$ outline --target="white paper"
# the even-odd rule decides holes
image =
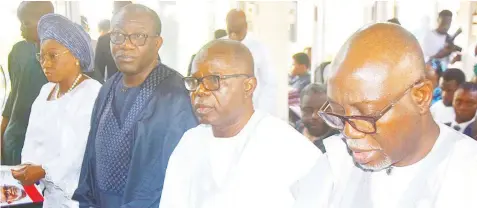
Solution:
[[[0,207],[24,204],[33,203],[32,199],[30,197],[27,193],[22,185],[18,180],[14,179],[12,175],[11,170],[17,170],[22,168],[22,166],[0,166]],[[37,190],[40,195],[42,193],[40,185],[35,185]]]

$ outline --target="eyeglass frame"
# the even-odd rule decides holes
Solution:
[[[59,57],[70,52],[69,50],[65,50],[65,51],[58,53],[54,54],[53,58],[49,59],[51,61],[54,63],[57,61],[58,57]],[[37,61],[41,64],[45,61],[44,56],[41,52],[35,54],[36,56]]]
[[[324,117],[323,114],[334,116],[340,119],[343,123],[343,129],[334,128],[343,131],[346,124],[347,123],[351,125],[355,130],[365,134],[375,134],[377,131],[377,127],[376,122],[380,119],[388,112],[406,96],[415,86],[423,82],[421,81],[423,80],[418,80],[404,91],[403,93],[392,101],[385,107],[381,110],[380,110],[378,114],[373,116],[369,115],[363,116],[359,115],[353,116],[345,116],[334,113],[329,113],[325,112],[329,107],[331,102],[327,101],[325,102],[318,112],[318,115],[327,123],[328,123]],[[360,130],[357,128],[355,123],[349,120],[360,120],[372,123],[374,132],[373,130],[369,132]]]
[[[127,34],[116,31],[114,31],[109,34],[110,38],[110,42],[115,45],[120,45],[124,44],[128,39],[131,43],[132,44],[136,46],[144,46],[146,43],[149,37],[157,37],[161,36],[157,34],[153,35],[146,34],[142,33],[137,33]],[[136,43],[133,43],[132,39],[131,41],[131,36],[133,35],[143,35],[145,36],[144,43],[140,45]],[[111,38],[113,33],[117,33],[123,35],[124,37],[124,41],[120,43],[117,43],[113,42],[112,38]]]
[[[183,79],[185,86],[186,84],[186,89],[191,92],[193,92],[198,91],[196,90],[200,88],[200,85],[203,85],[206,90],[211,91],[216,91],[220,89],[221,87],[220,83],[222,79],[224,80],[232,78],[243,77],[250,78],[254,76],[247,74],[238,74],[220,75],[216,75],[212,74],[214,75],[209,75],[199,78],[191,77],[193,76],[185,77]],[[213,89],[209,89],[203,84],[203,80],[209,77],[218,77],[218,85],[217,89],[211,90]],[[196,79],[198,83],[196,89],[191,90],[187,89],[186,80],[187,79]]]

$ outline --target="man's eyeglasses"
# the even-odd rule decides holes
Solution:
[[[119,32],[112,32],[110,33],[110,37],[111,43],[112,43],[116,45],[120,45],[124,43],[127,40],[125,39],[129,39],[133,45],[138,46],[144,46],[146,42],[148,37],[150,37],[150,35],[141,33],[128,34],[124,34]],[[151,37],[156,37],[159,35],[157,35],[152,36],[151,34]]]
[[[240,77],[244,77],[248,78],[253,76],[245,74],[244,74],[234,74],[230,75],[210,75],[202,77],[203,78],[187,77],[183,78],[185,85],[186,89],[192,92],[192,91],[196,91],[199,87],[202,82],[204,88],[207,90],[211,91],[215,91],[219,89],[220,87],[220,82],[222,79],[226,79]]]
[[[406,91],[393,101],[381,110],[377,115],[373,116],[344,116],[333,113],[328,111],[330,108],[330,103],[327,101],[321,108],[318,113],[321,118],[332,128],[337,129],[341,131],[345,129],[344,128],[346,123],[350,124],[354,129],[360,132],[367,134],[373,134],[377,132],[376,123],[379,119],[383,116],[399,102],[404,96],[410,92],[412,88],[421,82],[419,79],[419,81],[410,86]]]
[[[46,57],[52,62],[56,62],[60,56],[65,54],[69,52],[69,50],[65,50],[65,51],[58,53],[51,52],[47,52],[43,54],[44,53],[36,53],[36,58],[39,62],[41,64],[45,61],[45,57]]]

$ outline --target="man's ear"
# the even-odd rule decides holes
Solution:
[[[247,97],[252,97],[254,92],[257,85],[257,81],[255,77],[249,77],[251,78],[247,78],[244,82],[244,90]]]
[[[162,46],[163,42],[163,40],[161,36],[157,36],[159,37],[156,37],[156,46],[158,52],[159,50]]]
[[[411,90],[411,95],[414,102],[417,106],[419,109],[419,113],[423,114],[429,111],[430,105],[432,101],[434,88],[433,87],[433,82],[427,79],[420,83],[415,86]]]

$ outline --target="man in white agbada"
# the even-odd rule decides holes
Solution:
[[[333,175],[333,190],[328,207],[338,207],[421,208],[477,207],[477,143],[470,138],[442,124],[436,124],[429,111],[433,88],[431,81],[425,78],[425,65],[421,49],[413,35],[398,25],[385,23],[378,23],[361,29],[347,41],[335,59],[327,91],[329,102],[325,104],[319,114],[329,125],[342,131],[343,136],[325,139],[325,144]]]
[[[252,37],[252,36],[248,31],[248,26],[245,13],[240,10],[233,9],[228,14],[226,19],[227,25],[227,37],[223,37],[227,39],[239,41],[249,49],[253,57],[254,63],[254,71],[257,81],[257,85],[253,97],[253,101],[255,109],[268,113],[274,116],[279,116],[279,112],[276,106],[278,91],[277,73],[271,62],[269,53],[266,47],[260,42]]]
[[[253,72],[253,59],[248,49],[238,41],[228,40],[215,40],[204,47],[196,56],[191,76],[184,79],[186,86],[191,92],[191,97],[196,114],[202,124],[186,132],[171,157],[168,165],[160,208],[261,208],[326,207],[318,202],[327,196],[319,194],[328,188],[331,182],[327,160],[312,143],[286,123],[274,117],[253,109],[252,98],[257,82]]]

